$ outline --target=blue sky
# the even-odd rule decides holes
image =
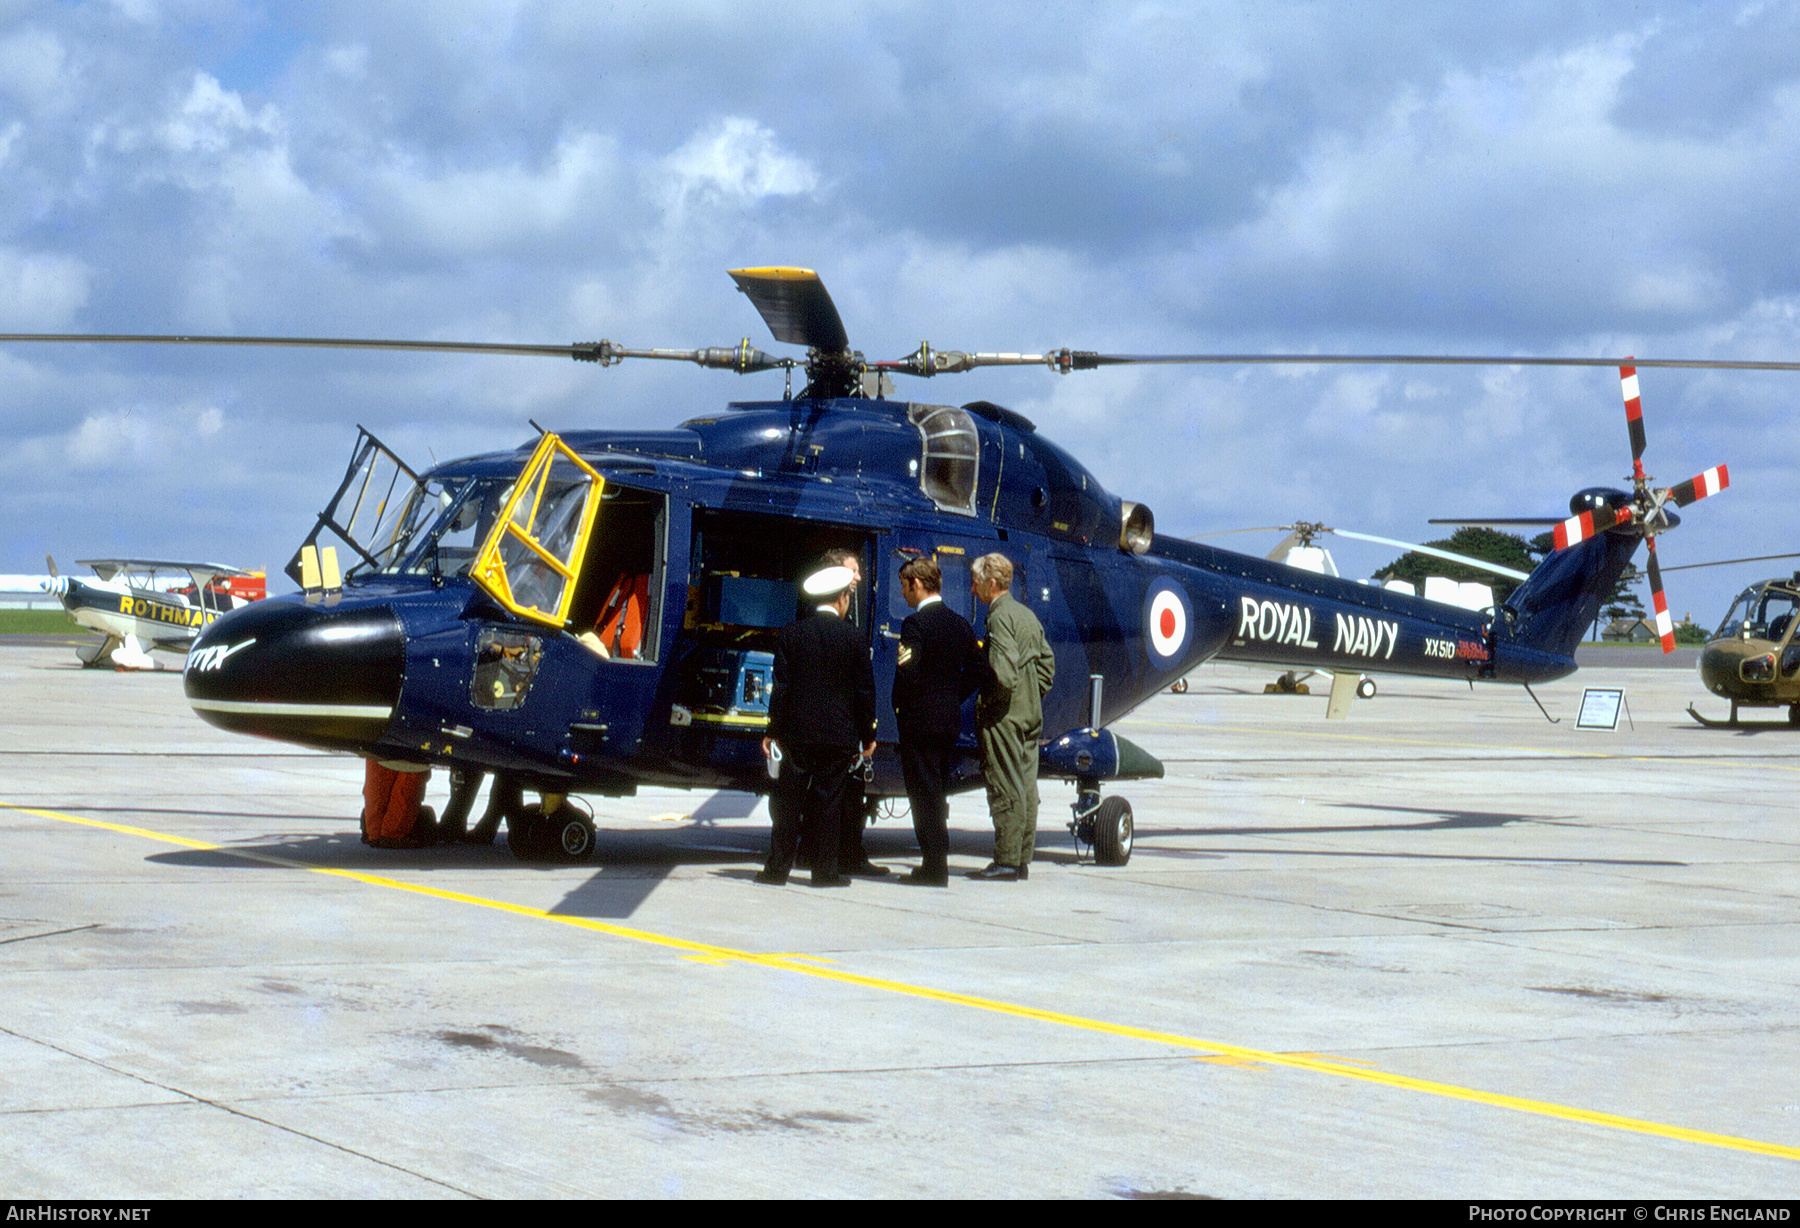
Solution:
[[[1790,3],[1097,5],[316,3],[0,3],[0,331],[224,332],[558,342],[606,338],[637,346],[772,345],[725,269],[778,262],[817,268],[866,354],[895,358],[917,347],[998,350],[1433,352],[1799,359],[1800,8]],[[419,464],[517,444],[531,427],[657,427],[781,389],[780,373],[742,378],[669,364],[600,368],[540,359],[8,346],[0,350],[0,572],[38,571],[44,554],[195,556],[278,570],[334,486],[360,422]],[[1432,515],[1562,513],[1577,487],[1622,481],[1630,466],[1616,374],[1605,370],[1185,369],[993,372],[903,385],[901,395],[929,401],[995,400],[1023,412],[1176,534],[1312,519],[1422,541]],[[1800,376],[1644,372],[1649,471],[1666,484],[1727,461],[1735,484],[1662,543],[1667,564],[1797,549],[1790,507]],[[1782,563],[1672,576],[1671,606],[1712,624],[1735,588]],[[1366,574],[1392,552],[1349,543],[1334,549],[1346,571]]]

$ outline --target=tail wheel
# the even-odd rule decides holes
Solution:
[[[1103,799],[1093,819],[1093,843],[1095,862],[1101,865],[1120,866],[1127,864],[1131,854],[1134,837],[1133,815],[1129,802],[1122,797],[1110,796]]]
[[[1186,676],[1176,680],[1170,687],[1170,691],[1175,694],[1186,694],[1189,689],[1189,684]]]

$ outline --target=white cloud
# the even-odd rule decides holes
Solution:
[[[419,240],[448,252],[476,252],[561,233],[584,223],[603,228],[610,221],[604,206],[613,193],[619,172],[616,143],[610,138],[585,131],[560,140],[544,167],[535,168],[517,164],[430,173],[402,163],[391,167],[381,176],[396,241]]]
[[[82,261],[65,256],[23,252],[0,246],[0,321],[14,331],[51,331],[64,327],[87,301],[91,273]]]
[[[62,442],[66,464],[79,471],[97,471],[118,468],[135,469],[192,463],[195,441],[217,437],[225,426],[225,415],[213,405],[186,405],[167,407],[141,403],[87,414]]]
[[[0,92],[14,96],[35,110],[66,98],[69,86],[66,48],[54,32],[36,28],[25,28],[0,37]]]
[[[170,148],[185,152],[220,153],[238,146],[246,135],[278,137],[282,128],[274,106],[266,106],[253,114],[236,92],[225,90],[209,73],[196,73],[188,94],[176,111],[159,126],[159,136]]]
[[[819,184],[819,175],[807,161],[784,151],[773,132],[750,119],[733,116],[721,119],[700,132],[662,160],[662,199],[672,214],[683,214],[690,204],[696,203],[743,209],[769,196],[794,196],[812,192]]]

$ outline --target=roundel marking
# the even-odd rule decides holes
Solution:
[[[1169,664],[1182,657],[1191,641],[1192,615],[1187,597],[1181,589],[1168,581],[1161,581],[1152,586],[1147,600],[1146,617],[1146,639],[1152,660],[1159,664]]]

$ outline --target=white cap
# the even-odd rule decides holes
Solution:
[[[807,598],[826,600],[834,598],[849,588],[855,580],[855,574],[848,566],[826,566],[803,580],[802,589]]]

